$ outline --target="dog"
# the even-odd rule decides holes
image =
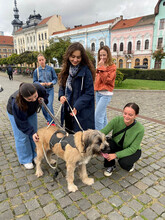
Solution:
[[[76,132],[73,136],[75,147],[73,147],[70,143],[66,143],[65,149],[62,148],[62,142],[58,141],[51,147],[50,146],[52,136],[56,133],[57,138],[61,138],[64,139],[66,135],[57,127],[51,126],[49,128],[45,127],[38,130],[39,140],[38,142],[35,142],[36,146],[37,157],[36,162],[36,176],[39,177],[43,175],[43,172],[41,168],[41,161],[44,157],[43,146],[47,155],[48,161],[52,164],[56,162],[50,158],[52,153],[53,153],[64,160],[66,163],[66,172],[67,172],[66,176],[68,187],[68,192],[74,192],[79,189],[74,183],[74,172],[77,166],[78,168],[80,178],[84,184],[91,185],[94,183],[94,179],[88,177],[87,171],[86,169],[86,165],[90,160],[93,156],[101,155],[101,151],[108,146],[105,135],[99,131],[95,130],[89,129],[85,131],[80,131]]]

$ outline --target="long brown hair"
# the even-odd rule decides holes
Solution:
[[[27,98],[33,95],[37,90],[33,84],[29,83],[21,83],[19,87],[19,91],[16,97],[16,102],[18,106],[21,110],[22,111],[27,111],[28,107],[27,102],[24,98],[24,97]]]
[[[81,60],[80,65],[87,65],[90,70],[92,74],[93,82],[95,79],[95,69],[92,63],[88,57],[84,48],[83,45],[78,42],[74,42],[76,43],[72,43],[68,48],[63,57],[63,60],[62,69],[59,75],[59,85],[64,86],[65,86],[67,78],[69,74],[69,69],[71,62],[70,64],[69,58],[73,53],[73,52],[77,50],[80,51],[81,55]]]
[[[100,52],[101,50],[105,50],[107,53],[107,60],[105,64],[108,66],[111,66],[113,63],[112,57],[109,47],[105,45],[105,46],[100,47],[99,51],[98,52],[98,63],[100,60]]]

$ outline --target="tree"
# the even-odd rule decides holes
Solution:
[[[50,44],[48,48],[46,49],[44,54],[47,60],[50,61],[54,58],[55,58],[59,61],[58,62],[60,66],[62,64],[63,56],[66,50],[71,43],[70,40],[70,38],[64,38],[66,39],[61,38],[57,38],[57,40],[56,38],[54,42],[54,39],[51,39],[49,42]]]
[[[165,59],[165,51],[164,53],[163,48],[159,49],[154,52],[152,58],[153,56],[153,60],[154,59],[157,61],[161,61],[164,57]]]

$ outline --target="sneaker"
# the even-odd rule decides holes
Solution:
[[[56,126],[56,124],[54,123],[52,123],[51,126]]]
[[[27,164],[23,164],[26,169],[33,169],[34,167],[33,163],[25,163]]]
[[[36,164],[37,156],[33,159],[34,164]]]
[[[111,176],[113,171],[115,170],[116,166],[115,165],[111,167],[106,168],[108,169],[104,171],[104,175],[107,176]]]
[[[129,172],[133,172],[135,168],[135,164],[133,164],[133,166],[129,171]]]

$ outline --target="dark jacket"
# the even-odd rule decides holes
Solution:
[[[72,87],[73,91],[72,92],[71,107],[73,108],[75,107],[77,111],[77,118],[83,130],[92,129],[96,128],[95,127],[94,114],[95,107],[94,100],[94,88],[92,76],[91,72],[87,66],[82,66],[78,72],[78,74],[73,78],[72,83]],[[67,108],[64,106],[69,105],[65,102],[62,109],[61,114],[61,122],[62,126],[65,119],[65,112]],[[75,132],[81,130],[78,125],[75,119],[73,121],[73,129]],[[60,87],[59,90],[59,101],[61,96],[65,96],[65,87]]]
[[[19,130],[20,130],[24,133],[28,135],[33,135],[35,132],[33,128],[28,122],[28,117],[34,114],[37,110],[39,106],[38,98],[35,102],[27,102],[28,108],[26,112],[22,111],[21,111],[16,102],[16,97],[19,91],[18,90],[10,96],[7,105],[7,109],[8,113],[14,116],[15,122]],[[43,97],[46,104],[48,103],[48,96],[44,87],[36,83],[34,83],[34,85],[36,88],[38,93],[38,97]]]

